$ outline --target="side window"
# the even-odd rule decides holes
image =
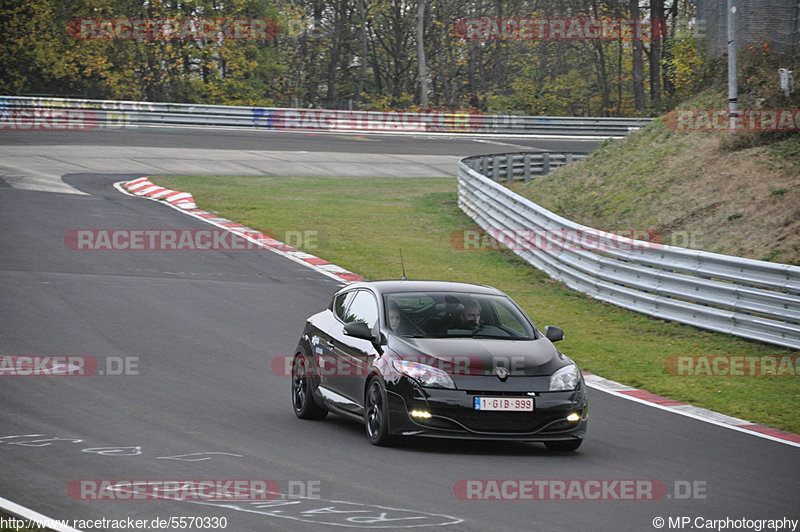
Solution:
[[[499,324],[512,330],[522,336],[526,335],[524,327],[519,321],[508,309],[501,305],[494,305],[499,320]]]
[[[378,310],[376,301],[373,295],[369,292],[365,290],[358,290],[347,310],[344,319],[345,323],[356,322],[365,322],[371,329],[374,328],[378,320]]]
[[[339,294],[335,297],[333,301],[333,311],[338,318],[343,321],[347,321],[345,320],[346,315],[345,311],[355,295],[357,291],[350,291]]]
[[[512,307],[508,302],[499,300],[491,302],[499,321],[498,325],[505,328],[514,335],[523,338],[530,338],[534,336],[532,331],[526,320],[515,307]]]

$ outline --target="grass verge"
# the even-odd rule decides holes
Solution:
[[[564,327],[567,337],[558,347],[578,362],[582,369],[622,383],[678,400],[787,431],[800,432],[800,377],[793,366],[794,376],[744,377],[720,376],[678,376],[669,374],[664,365],[672,357],[729,355],[778,357],[797,354],[793,351],[651,318],[594,300],[569,289],[528,265],[508,251],[461,251],[451,241],[464,229],[477,229],[476,224],[458,209],[454,179],[338,178],[305,177],[159,176],[150,178],[159,185],[192,193],[200,207],[262,231],[371,279],[398,278],[402,275],[398,249],[402,248],[408,278],[453,280],[493,285],[509,294],[522,306],[540,329],[548,323]],[[316,237],[295,243],[290,239],[307,234]]]

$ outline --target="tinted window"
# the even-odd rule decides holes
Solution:
[[[355,296],[347,309],[344,319],[345,323],[354,322],[362,322],[367,324],[371,329],[376,325],[378,318],[378,313],[377,304],[375,299],[369,291],[361,290],[356,292]]]

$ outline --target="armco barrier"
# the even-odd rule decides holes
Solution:
[[[519,179],[529,182],[532,176],[544,175],[573,161],[583,159],[588,156],[584,153],[576,153],[524,152],[493,155],[487,155],[468,159],[472,168],[483,175],[491,177],[495,181],[505,180],[509,182]]]
[[[476,113],[455,111],[360,111],[313,109],[295,109],[122,101],[0,96],[0,129],[39,129],[43,130],[111,128],[121,128],[143,126],[240,127],[261,129],[377,132],[507,134],[598,138],[621,137],[648,124],[650,119],[626,118],[586,118],[486,115]]]
[[[632,240],[577,224],[557,215],[514,193],[484,174],[485,168],[500,168],[497,173],[509,180],[534,173],[526,164],[511,165],[513,175],[503,175],[504,159],[518,160],[520,154],[467,157],[458,163],[458,206],[485,230],[498,235],[511,234],[514,239],[513,251],[531,264],[574,289],[598,299],[653,316],[800,350],[800,267],[740,258],[707,252]],[[583,240],[583,235],[591,235],[591,246],[574,245]],[[546,246],[532,240],[544,235]],[[577,236],[570,241],[569,234]]]

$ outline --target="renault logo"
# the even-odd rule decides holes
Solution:
[[[507,378],[509,373],[507,369],[504,367],[498,367],[496,370],[496,374],[501,381],[505,381]]]

